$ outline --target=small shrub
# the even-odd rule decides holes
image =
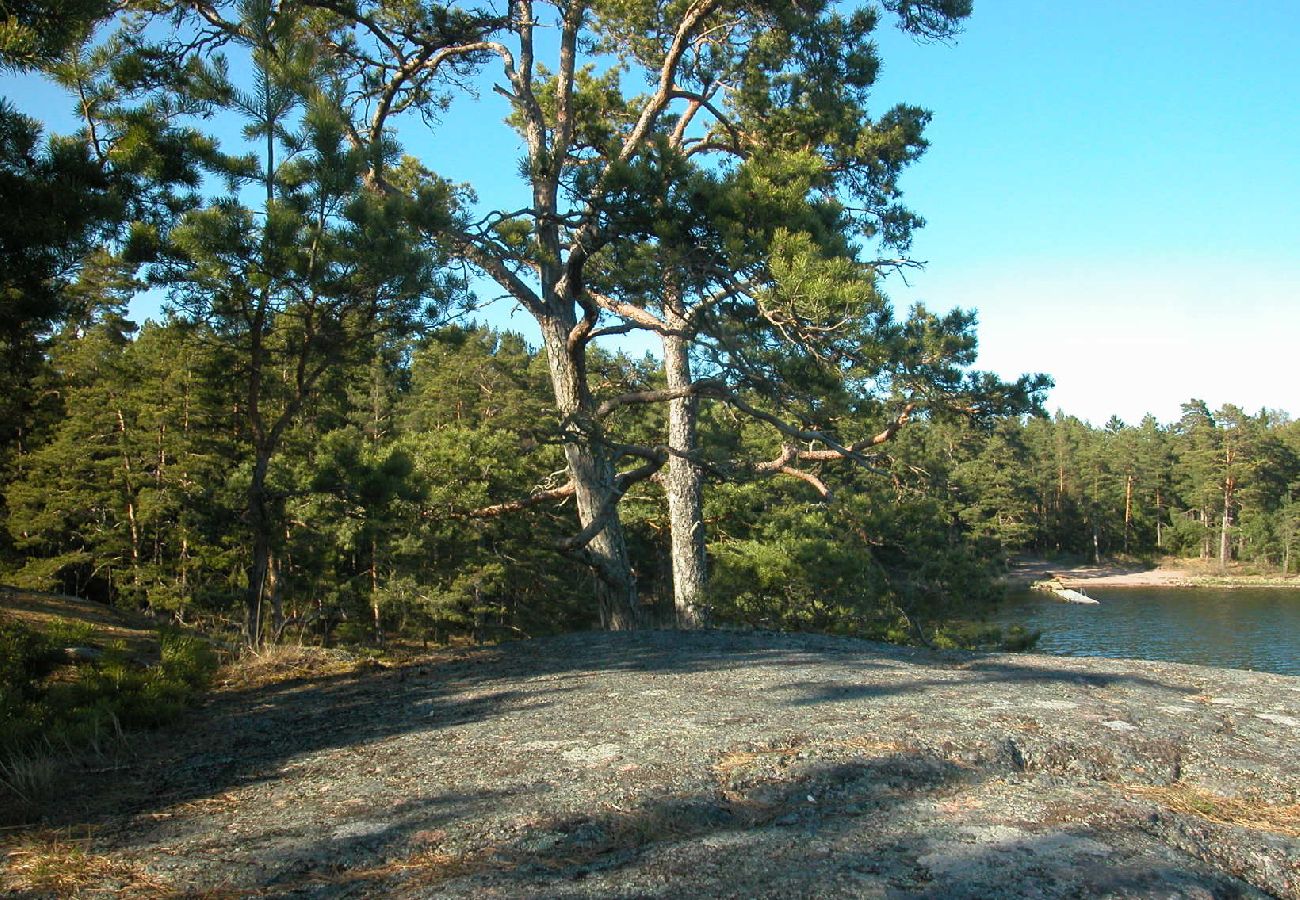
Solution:
[[[337,625],[333,632],[333,637],[338,643],[349,646],[362,645],[372,641],[374,637],[373,626],[367,622],[357,621],[346,621]]]
[[[1014,652],[1025,651],[1033,648],[1041,636],[1041,631],[1030,631],[1019,625],[1005,627],[984,623],[962,622],[949,622],[937,627],[930,640],[937,649],[991,650]]]
[[[174,631],[164,631],[161,635],[161,665],[163,673],[170,679],[186,685],[192,689],[197,690],[207,685],[219,666],[219,658],[209,643],[195,636]]]
[[[15,622],[0,622],[0,689],[10,692],[15,696],[30,696],[37,681],[53,670],[60,658],[60,645],[48,635],[40,633]]]
[[[35,737],[44,722],[43,711],[40,706],[41,681],[56,668],[61,659],[61,647],[47,636],[14,622],[0,622],[0,747],[9,743],[23,743]]]

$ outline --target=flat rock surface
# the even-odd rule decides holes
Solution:
[[[84,784],[80,821],[97,821],[93,852],[180,894],[328,897],[1211,897],[1300,896],[1300,679],[1171,664],[1022,655],[936,654],[838,638],[794,635],[652,632],[631,634],[584,633],[456,653],[423,663],[220,693],[177,732],[158,736],[120,778]]]

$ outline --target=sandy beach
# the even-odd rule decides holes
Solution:
[[[1197,561],[1183,560],[1151,566],[1105,561],[1099,564],[1071,564],[1059,561],[1023,557],[1012,562],[1008,578],[1009,583],[1027,586],[1035,582],[1056,579],[1064,586],[1075,588],[1100,585],[1138,587],[1155,586],[1290,587],[1300,589],[1300,575],[1263,575],[1241,572],[1230,566],[1225,573],[1216,563],[1202,564]]]

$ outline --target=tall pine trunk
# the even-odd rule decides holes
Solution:
[[[674,451],[669,457],[664,482],[669,513],[674,604],[677,624],[682,628],[697,628],[706,623],[703,608],[707,574],[706,548],[702,501],[702,470],[689,456],[697,449],[698,397],[691,395],[670,400],[668,410],[668,443]],[[681,334],[665,334],[663,340],[667,389],[689,388],[692,383],[687,339]],[[670,325],[675,331],[679,325],[670,318]]]
[[[1163,550],[1163,508],[1161,494],[1158,486],[1155,491],[1156,519],[1156,543],[1158,549]]]
[[[378,567],[379,548],[377,538],[372,535],[370,545],[370,564],[369,569],[370,591],[370,602],[374,637],[377,643],[383,644],[383,635],[379,588]]]
[[[271,612],[271,623],[272,627],[271,638],[271,643],[279,643],[288,621],[284,611],[284,604],[282,570],[283,563],[282,554],[273,553],[268,557],[267,570],[267,581],[264,594],[269,601]]]
[[[262,643],[263,604],[271,557],[273,518],[271,514],[266,482],[271,453],[265,447],[257,447],[255,453],[256,457],[247,496],[246,516],[251,534],[251,557],[247,573],[245,638],[249,648],[258,649]]]
[[[595,574],[596,596],[601,626],[608,630],[628,630],[640,626],[641,619],[635,575],[632,568],[618,511],[619,496],[614,465],[609,452],[596,438],[592,405],[585,379],[585,369],[569,345],[569,336],[575,324],[559,316],[550,316],[540,321],[558,412],[562,421],[564,448],[568,472],[574,487],[580,525],[584,529],[601,519],[599,530],[585,547],[585,555]]]
[[[136,488],[127,443],[127,430],[124,414],[120,408],[115,410],[119,431],[119,443],[123,470],[122,474],[125,498],[125,508],[129,527],[132,580],[132,586],[136,593],[132,601],[138,603],[142,599],[141,568],[141,536],[136,514],[135,499]]]
[[[1219,558],[1220,568],[1226,568],[1228,564],[1230,555],[1230,536],[1232,516],[1232,508],[1235,490],[1235,477],[1230,475],[1225,478],[1223,496],[1223,508],[1220,532]]]
[[[1125,489],[1124,534],[1124,552],[1128,555],[1130,548],[1130,539],[1133,517],[1133,493],[1134,477],[1131,473],[1126,476]]]

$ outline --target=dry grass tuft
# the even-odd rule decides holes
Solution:
[[[80,837],[68,830],[29,831],[3,842],[4,870],[0,874],[0,890],[7,894],[37,897],[77,897],[88,891],[138,898],[159,898],[180,896],[174,888],[148,875],[138,866],[117,861],[90,851],[91,833],[87,828]]]
[[[52,748],[47,747],[17,748],[0,756],[0,797],[7,791],[23,803],[35,806],[55,793],[61,771],[60,763]]]
[[[344,651],[307,646],[276,645],[254,652],[248,652],[222,668],[215,681],[220,690],[243,690],[271,685],[297,678],[317,678],[350,673],[373,665],[369,659],[358,659]]]
[[[502,868],[502,864],[494,859],[494,853],[490,848],[468,853],[454,853],[439,849],[428,849],[419,851],[403,858],[376,865],[343,870],[312,876],[308,883],[321,885],[378,888],[386,883],[390,889],[394,881],[399,881],[406,888],[434,886],[452,879],[476,873],[491,868]]]
[[[430,885],[473,873],[492,866],[492,852],[488,850],[460,854],[439,850],[424,850],[404,859],[389,864],[388,868],[404,874],[407,882],[423,885]]]
[[[774,748],[770,749],[728,751],[714,765],[714,770],[721,778],[729,778],[737,772],[751,767],[761,759],[775,757],[779,759],[793,758],[799,752],[799,748]]]
[[[1167,786],[1128,786],[1128,791],[1160,805],[1174,812],[1191,815],[1217,824],[1244,827],[1300,838],[1300,804],[1272,804],[1216,794],[1188,784],[1175,784]]]

